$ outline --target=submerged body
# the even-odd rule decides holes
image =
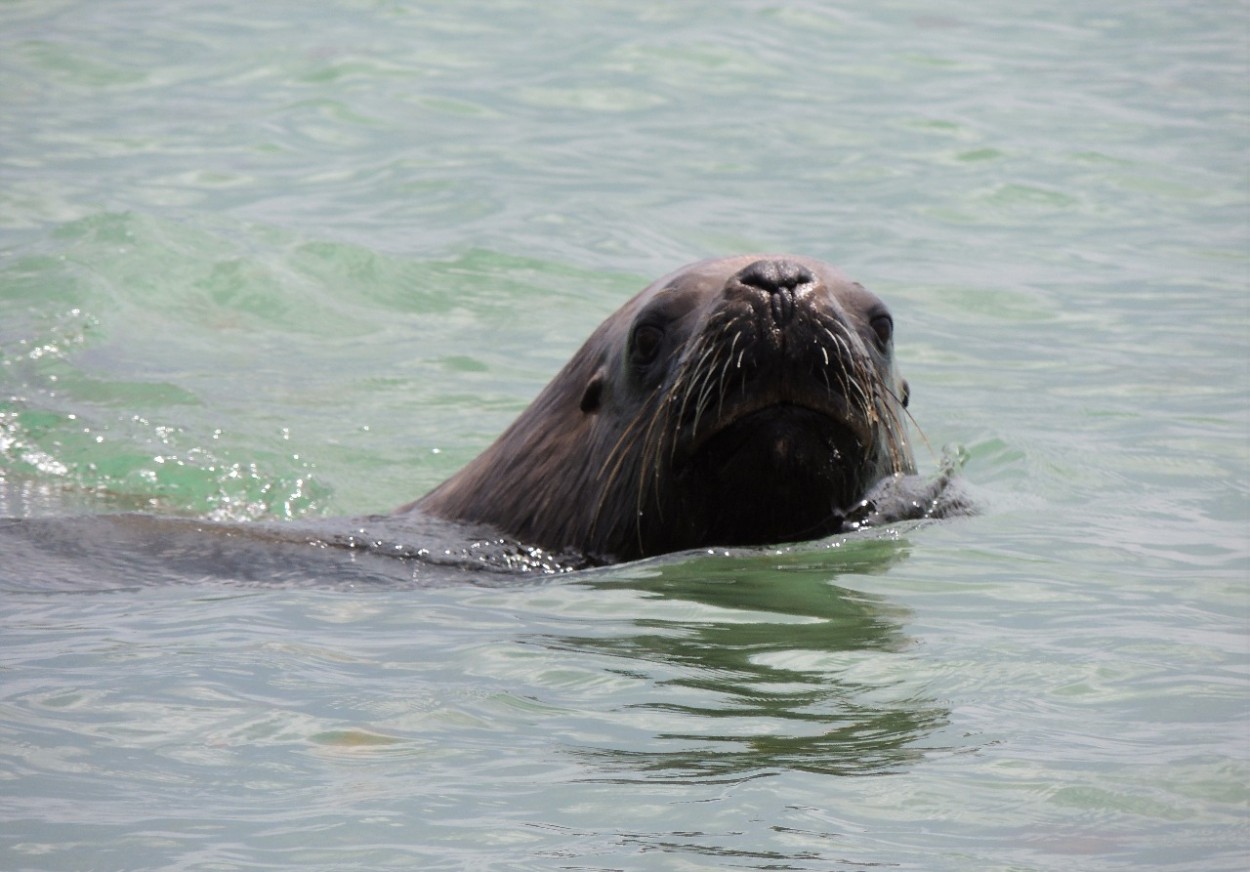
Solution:
[[[626,560],[697,547],[747,545],[814,539],[841,531],[874,485],[889,477],[915,472],[904,419],[908,388],[893,364],[893,319],[882,300],[820,260],[770,254],[698,262],[652,283],[602,324],[548,386],[491,447],[430,493],[400,510],[456,521],[488,524],[521,541],[553,551],[573,551],[599,562]]]

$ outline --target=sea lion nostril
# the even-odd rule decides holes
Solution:
[[[737,273],[737,280],[741,285],[767,292],[773,322],[782,328],[792,320],[795,309],[795,296],[801,287],[815,283],[814,275],[806,267],[786,259],[758,260]]]
[[[773,294],[786,291],[792,294],[797,287],[815,282],[813,274],[806,267],[792,261],[791,260],[759,260],[742,269],[737,277],[742,284],[758,288]]]

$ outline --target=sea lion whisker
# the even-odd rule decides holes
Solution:
[[[890,456],[892,472],[903,471],[909,461],[910,454],[907,449],[906,430],[899,413],[908,414],[896,392],[878,375],[874,374],[868,382],[872,395],[872,415],[874,420],[886,422],[886,426],[879,427],[878,431],[882,436]]]
[[[683,389],[683,396],[679,418],[683,422],[686,418],[686,410],[690,399],[695,392],[695,388],[699,380],[698,376],[705,378],[709,369],[704,362],[715,352],[711,343],[700,342],[696,349],[697,354],[693,354],[687,357],[674,381],[674,390],[680,385]]]
[[[879,382],[879,378],[869,371],[862,359],[857,359],[854,364],[851,379],[861,399],[864,414],[875,416],[878,409],[878,399],[876,387]]]
[[[863,379],[859,377],[851,377],[859,375],[858,371],[861,365],[861,357],[854,353],[845,337],[834,337],[840,347],[846,360],[850,361],[851,368],[857,369],[856,373],[848,372],[845,368],[842,372],[845,377],[843,384],[847,392],[847,400],[851,399],[850,394],[852,390],[859,396],[862,408],[866,411],[869,400],[862,383]]]
[[[692,432],[697,434],[699,430],[699,424],[704,412],[708,410],[707,401],[718,381],[715,377],[715,369],[709,366],[703,376],[695,406],[695,417],[692,427]]]
[[[641,419],[636,418],[628,424],[616,441],[596,473],[596,478],[601,477],[603,469],[616,458],[616,462],[613,467],[613,475],[616,468],[619,468],[622,461],[627,455],[622,453],[618,457],[618,453],[628,438],[631,444],[636,441],[638,430],[641,424]],[[610,485],[612,475],[608,481]]]
[[[592,534],[596,531],[606,500],[610,494],[625,461],[631,455],[627,452],[617,453],[624,444],[633,444],[637,442],[638,436],[637,426],[640,421],[634,420],[624,431],[618,439],[608,457],[596,472],[596,478],[602,479],[603,471],[610,462],[612,464],[607,476],[600,488],[599,496],[591,519],[589,529]]]
[[[729,365],[733,356],[733,348],[732,345],[719,374],[719,389],[717,401],[719,410],[725,408],[725,395],[729,380]],[[742,356],[746,349],[739,351],[735,370],[741,370]],[[734,344],[741,337],[742,333],[740,327],[735,333]],[[745,390],[746,379],[741,377],[738,382]]]
[[[883,390],[893,402],[898,411],[896,417],[900,415],[910,422],[925,445],[926,449],[932,455],[936,457],[936,453],[923,429],[912,413],[903,402],[896,392],[887,385],[882,384]],[[901,420],[898,430],[903,430]]]
[[[660,463],[660,445],[666,431],[671,405],[672,398],[671,390],[658,395],[657,403],[651,414],[644,417],[648,422],[643,441],[641,456],[638,468],[638,484],[635,505],[635,524],[638,524],[645,509],[646,498],[650,492],[648,481],[648,469],[652,479],[656,481],[662,470]],[[657,502],[657,515],[662,521],[663,507]]]
[[[696,345],[695,353],[690,354],[682,363],[670,389],[668,404],[663,422],[663,432],[669,434],[670,444],[670,462],[674,461],[679,444],[678,435],[683,423],[687,418],[687,411],[691,399],[695,392],[695,387],[698,382],[699,373],[706,370],[701,363],[713,353],[710,344],[699,341]],[[679,406],[676,402],[679,390],[681,398]],[[678,405],[677,413],[674,419],[673,410]]]

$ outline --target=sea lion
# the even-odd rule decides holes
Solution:
[[[766,544],[819,538],[843,530],[848,514],[882,478],[915,471],[904,419],[909,390],[893,363],[893,316],[878,297],[822,261],[791,255],[748,255],[696,262],[652,283],[599,326],[548,386],[497,440],[467,466],[420,499],[400,509],[455,521],[488,524],[517,539],[552,551],[580,553],[597,562],[614,562],[699,547]]]

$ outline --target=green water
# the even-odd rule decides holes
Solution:
[[[592,869],[1241,870],[1250,862],[1250,485],[1250,6],[1240,3],[584,3],[167,4],[107,2],[0,4],[0,517],[38,519],[50,536],[0,552],[0,867],[7,869]],[[126,510],[250,523],[380,512],[417,497],[486,447],[606,315],[651,279],[693,259],[747,251],[794,251],[831,261],[891,303],[925,472],[948,446],[968,454],[964,477],[979,516],[772,551],[683,556],[543,581],[476,577],[431,586],[402,565],[249,546],[211,563],[217,545],[138,539],[58,519]]]

